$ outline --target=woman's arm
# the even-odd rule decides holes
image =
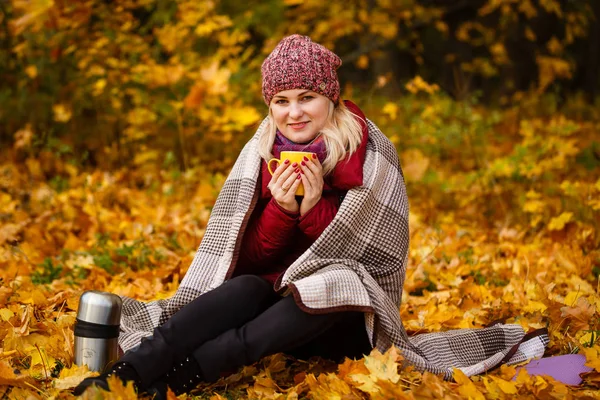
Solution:
[[[236,269],[248,270],[270,264],[275,258],[283,253],[288,247],[298,223],[299,212],[293,213],[283,209],[272,197],[262,212],[253,216],[245,233],[242,241],[240,258]]]

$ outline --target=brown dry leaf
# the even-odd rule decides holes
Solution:
[[[583,384],[586,386],[593,388],[597,390],[600,389],[600,372],[596,371],[591,371],[591,372],[580,374],[583,380]]]
[[[202,102],[206,91],[205,85],[197,83],[192,86],[192,87],[183,102],[185,108],[190,109],[194,109],[199,106]]]
[[[337,375],[342,379],[349,383],[353,383],[351,375],[360,374],[365,375],[369,374],[369,370],[367,368],[364,363],[364,359],[358,360],[353,360],[346,358],[343,363],[339,365]]]
[[[33,386],[35,387],[35,380],[29,375],[21,372],[13,367],[6,361],[0,359],[0,386],[6,385],[9,386],[15,386],[25,388]]]
[[[283,395],[284,390],[280,388],[277,384],[272,378],[269,370],[267,368],[257,376],[255,378],[254,386],[247,389],[249,398],[273,399],[272,400],[285,398],[284,393]]]
[[[590,323],[596,310],[594,305],[590,304],[586,297],[579,297],[575,305],[571,307],[566,306],[561,308],[561,316],[568,319],[568,323],[574,331],[586,330],[590,329]]]
[[[421,384],[410,391],[416,400],[439,399],[457,399],[460,397],[451,391],[448,384],[444,382],[442,378],[428,372],[424,372]]]

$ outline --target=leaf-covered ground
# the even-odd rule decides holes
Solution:
[[[456,183],[471,179],[460,166],[468,157],[445,155],[446,163],[416,150],[400,151],[409,184],[411,241],[409,266],[400,314],[410,335],[450,329],[481,327],[500,318],[523,326],[525,330],[548,327],[551,341],[545,356],[584,353],[594,371],[586,375],[581,386],[571,388],[546,377],[533,377],[506,366],[471,379],[458,374],[455,382],[446,382],[435,375],[397,368],[402,355],[393,350],[383,355],[375,352],[360,360],[348,360],[339,365],[327,360],[293,360],[281,354],[270,357],[212,385],[200,386],[194,394],[200,398],[336,399],[447,398],[497,399],[510,398],[600,398],[599,291],[600,258],[597,225],[600,180],[570,169],[571,182],[554,174],[557,189],[547,190],[516,178],[501,180],[506,168],[518,168],[517,162],[539,165],[543,160],[523,158],[510,165],[513,147],[502,143],[488,150],[490,168],[465,189]],[[188,268],[225,175],[195,167],[183,173],[170,168],[126,168],[113,172],[80,168],[49,152],[30,153],[16,147],[0,164],[0,397],[20,399],[71,398],[70,389],[90,372],[73,365],[73,329],[79,296],[87,289],[103,290],[147,301],[171,296]],[[522,146],[540,147],[540,131],[555,122],[522,125],[519,134]],[[580,124],[578,130],[560,133],[558,150],[549,150],[548,157],[575,157],[577,153],[561,153],[572,132],[585,144],[585,126]],[[132,388],[124,388],[114,381],[112,394],[87,391],[85,398],[136,398]],[[556,199],[573,198],[584,189],[575,211],[561,212]],[[523,209],[510,212],[514,204],[521,204]],[[552,171],[552,162],[541,171]]]

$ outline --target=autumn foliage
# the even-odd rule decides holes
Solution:
[[[478,328],[500,318],[528,329],[548,327],[551,339],[546,356],[583,353],[593,369],[579,387],[568,387],[548,377],[532,377],[516,367],[505,367],[471,379],[457,372],[453,383],[400,366],[403,355],[394,349],[337,364],[327,360],[295,360],[278,353],[213,384],[200,386],[195,394],[203,398],[327,399],[530,398],[600,398],[600,292],[600,109],[593,93],[599,77],[593,49],[597,7],[593,1],[576,2],[491,0],[444,6],[435,1],[248,1],[182,1],[128,0],[110,1],[14,0],[0,3],[0,42],[5,44],[0,57],[0,331],[0,398],[72,398],[69,390],[90,372],[73,364],[73,329],[79,296],[85,289],[103,290],[147,301],[171,297],[186,271],[202,237],[213,203],[242,144],[251,136],[267,110],[260,97],[260,63],[283,35],[295,32],[307,34],[342,55],[343,96],[356,102],[397,146],[407,183],[410,202],[411,249],[401,315],[409,334],[464,328]],[[88,390],[84,398],[135,398],[134,389],[113,381],[111,394]]]

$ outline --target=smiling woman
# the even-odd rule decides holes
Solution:
[[[74,391],[77,395],[93,384],[107,388],[107,378],[113,374],[125,381],[133,381],[138,389],[165,398],[167,385],[178,394],[191,390],[201,381],[209,382],[273,353],[286,352],[302,358],[316,355],[338,360],[363,356],[375,346],[383,352],[393,345],[401,349],[407,364],[451,378],[455,367],[470,375],[483,372],[509,359],[516,363],[543,351],[548,338],[541,333],[525,336],[521,326],[498,324],[486,329],[431,333],[408,338],[399,315],[408,254],[408,200],[403,176],[394,144],[350,101],[341,101],[336,69],[342,64],[338,56],[305,36],[295,35],[283,39],[262,64],[263,96],[270,112],[239,156],[213,208],[202,243],[176,294],[170,299],[146,304],[124,298],[119,343],[125,354],[108,373],[84,380]],[[274,157],[281,161],[271,176],[267,163]],[[282,157],[295,151],[295,159]],[[303,195],[296,193],[302,182]]]
[[[275,124],[283,136],[292,141],[298,143],[307,143],[313,140],[321,131],[324,128],[330,117],[330,113],[333,109],[333,103],[326,97],[314,92],[301,89],[293,89],[280,92],[275,95],[271,101],[270,108],[271,116]]]

